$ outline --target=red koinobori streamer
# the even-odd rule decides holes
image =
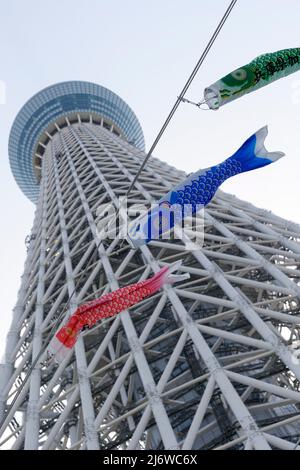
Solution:
[[[57,362],[61,362],[73,348],[81,331],[85,327],[92,327],[100,320],[105,318],[114,316],[157,292],[164,284],[171,284],[189,278],[189,274],[174,275],[170,274],[181,266],[181,261],[179,261],[164,267],[151,278],[123,287],[92,301],[86,303],[78,307],[76,311],[72,314],[65,325],[59,330],[51,341],[48,347],[49,355],[54,357]]]

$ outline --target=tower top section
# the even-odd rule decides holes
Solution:
[[[13,123],[9,139],[9,156],[11,168],[16,181],[23,192],[31,201],[36,202],[39,190],[39,180],[42,155],[47,143],[58,129],[74,122],[84,120],[101,124],[144,151],[145,147],[143,132],[137,117],[128,105],[117,95],[105,87],[90,82],[76,81],[69,81],[52,85],[35,94],[20,110]]]

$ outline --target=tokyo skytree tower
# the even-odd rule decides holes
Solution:
[[[134,251],[124,239],[118,227],[114,237],[99,239],[99,230],[110,217],[100,210],[107,203],[119,208],[119,198],[125,195],[145,156],[143,132],[135,114],[121,98],[106,88],[88,82],[72,81],[53,85],[39,92],[26,103],[16,118],[10,134],[9,151],[12,172],[20,188],[36,206],[33,228],[27,240],[28,253],[11,325],[7,338],[5,360],[0,369],[0,449],[236,449],[299,449],[300,427],[300,363],[298,358],[299,338],[300,261],[299,226],[219,191],[204,212],[204,245],[192,250],[185,239],[156,240]],[[174,285],[167,285],[158,293],[115,317],[103,320],[81,334],[75,348],[61,364],[46,361],[46,348],[49,338],[79,305],[125,285],[147,278],[163,266],[182,259],[178,273],[190,273],[190,278]],[[185,173],[151,156],[129,195],[128,206],[135,204],[147,205],[156,200],[185,178]],[[200,228],[187,234],[191,240],[203,237]]]

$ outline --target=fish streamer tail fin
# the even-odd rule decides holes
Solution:
[[[265,166],[274,162],[279,159],[285,155],[283,152],[277,151],[273,152],[269,152],[266,148],[264,143],[268,133],[268,127],[264,126],[246,140],[236,153],[230,157],[227,161],[234,160],[240,163],[240,172],[245,172]]]

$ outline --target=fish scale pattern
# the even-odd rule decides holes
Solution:
[[[254,59],[249,65],[254,71],[257,83],[261,80],[268,80],[272,78],[275,73],[280,73],[280,78],[284,76],[288,73],[293,72],[293,67],[299,64],[300,60],[300,49],[298,48],[292,49],[282,50],[275,53],[267,53],[259,56]]]
[[[213,197],[218,188],[224,181],[230,177],[242,172],[242,166],[240,162],[233,158],[229,158],[224,162],[209,169],[208,171],[201,175],[196,179],[192,180],[192,183],[185,185],[184,190],[179,190],[177,193],[177,198],[176,203],[181,205],[186,204],[190,204],[192,207],[192,211],[195,212],[197,208],[197,205],[207,205]]]

